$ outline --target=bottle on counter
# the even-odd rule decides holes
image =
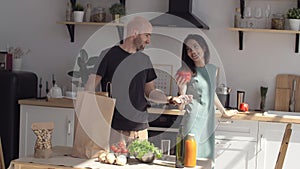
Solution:
[[[91,13],[92,11],[90,2],[89,4],[88,2],[87,7],[85,13],[85,22],[90,22],[91,18]]]
[[[6,70],[11,71],[12,71],[13,63],[13,54],[10,47],[8,46],[10,45],[7,45],[6,50]]]
[[[71,21],[72,19],[72,8],[70,2],[67,2],[66,13],[66,21]]]
[[[234,27],[236,28],[240,28],[241,26],[241,21],[242,17],[241,19],[241,13],[240,8],[236,8],[235,12],[234,21]]]
[[[183,127],[184,126],[180,125],[179,131],[176,138],[176,160],[175,167],[178,168],[184,168],[184,142]]]
[[[189,133],[186,140],[185,140],[184,157],[184,166],[187,167],[195,167],[196,165],[196,155],[197,147],[195,137],[195,135],[191,133]]]

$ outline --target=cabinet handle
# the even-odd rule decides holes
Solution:
[[[67,134],[70,135],[71,135],[71,121],[69,119],[68,123]]]
[[[219,120],[217,121],[221,124],[231,124],[235,122],[231,120],[230,120]]]
[[[262,144],[261,146],[262,142],[263,135],[261,133],[259,140],[258,147],[259,145],[258,149],[257,154],[261,151],[262,151]]]

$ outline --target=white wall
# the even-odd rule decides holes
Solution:
[[[238,34],[227,29],[233,25],[233,21],[234,9],[239,6],[239,0],[228,0],[224,1],[216,0],[194,0],[193,7],[194,13],[202,19],[211,29],[207,31],[203,31],[209,38],[219,54],[226,75],[227,85],[233,89],[231,104],[233,107],[236,102],[236,90],[246,90],[246,100],[250,105],[251,108],[255,109],[259,107],[259,86],[264,85],[270,86],[267,97],[267,108],[273,108],[274,104],[274,92],[275,78],[277,74],[282,73],[300,74],[300,54],[294,53],[294,47],[295,35],[270,33],[244,33],[244,50],[238,50]],[[31,49],[32,52],[23,58],[23,70],[34,72],[45,80],[51,81],[51,74],[55,74],[58,84],[65,86],[69,88],[71,78],[67,76],[67,72],[73,68],[79,51],[85,43],[85,41],[99,28],[92,26],[76,26],[75,31],[75,43],[70,43],[70,39],[65,25],[56,24],[56,21],[64,20],[65,14],[66,1],[58,0],[1,0],[0,5],[0,49],[5,49],[7,43],[14,46],[19,45]],[[167,2],[147,0],[128,0],[128,10],[132,12],[137,9],[141,9],[149,11],[166,11]],[[247,4],[254,6],[259,5],[263,6],[269,2],[273,11],[283,11],[296,3],[293,1],[275,1],[251,1]],[[169,29],[169,33],[176,33],[181,31]],[[153,42],[152,47],[156,45],[160,42]],[[176,50],[180,50],[180,47],[172,47]],[[96,2],[94,1],[84,0],[84,2]],[[138,10],[135,12],[142,12]]]

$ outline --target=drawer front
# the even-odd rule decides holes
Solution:
[[[238,140],[253,141],[257,141],[258,125],[258,121],[239,120],[221,119],[217,119],[215,122],[216,128],[216,132],[215,134],[217,139],[223,139]]]

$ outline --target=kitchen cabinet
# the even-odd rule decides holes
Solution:
[[[295,53],[299,53],[299,35],[300,31],[288,30],[284,30],[266,29],[261,29],[243,28],[229,28],[229,30],[233,31],[237,31],[239,34],[239,50],[243,50],[243,40],[244,32],[257,32],[274,33],[283,33],[292,34],[296,34],[295,43]],[[243,16],[245,4],[245,0],[240,0],[241,18],[244,18],[244,16]],[[300,8],[300,0],[297,0],[297,7]]]
[[[29,155],[33,155],[34,151],[34,147],[36,139],[36,137],[32,131],[31,127],[32,123],[37,122],[54,122],[54,131],[52,137],[52,146],[73,146],[74,128],[74,118],[75,114],[73,108],[68,108],[50,107],[42,106],[24,105],[20,105],[20,128],[19,153],[19,157],[24,157]]]
[[[256,157],[258,125],[258,121],[238,120],[228,120],[222,119],[220,120],[216,120],[216,130],[215,135],[216,139],[215,144],[215,161],[216,167],[214,168],[221,169],[242,169],[240,168],[249,169],[256,169]]]
[[[222,140],[216,139],[215,152],[215,157],[216,169],[255,169],[256,167],[256,154],[255,156],[256,148],[256,142],[247,141],[227,140]]]
[[[285,128],[287,124],[285,123],[260,122],[259,125],[259,132],[258,136],[259,138],[258,142],[257,163],[259,164],[256,169],[265,169],[274,168],[276,163],[278,154],[280,149],[282,138],[283,137]],[[300,140],[299,136],[300,132],[300,125],[296,124],[292,124],[292,133],[288,146],[286,154],[283,165],[283,169],[288,169],[295,168],[295,166],[297,166],[299,160],[300,148]]]

